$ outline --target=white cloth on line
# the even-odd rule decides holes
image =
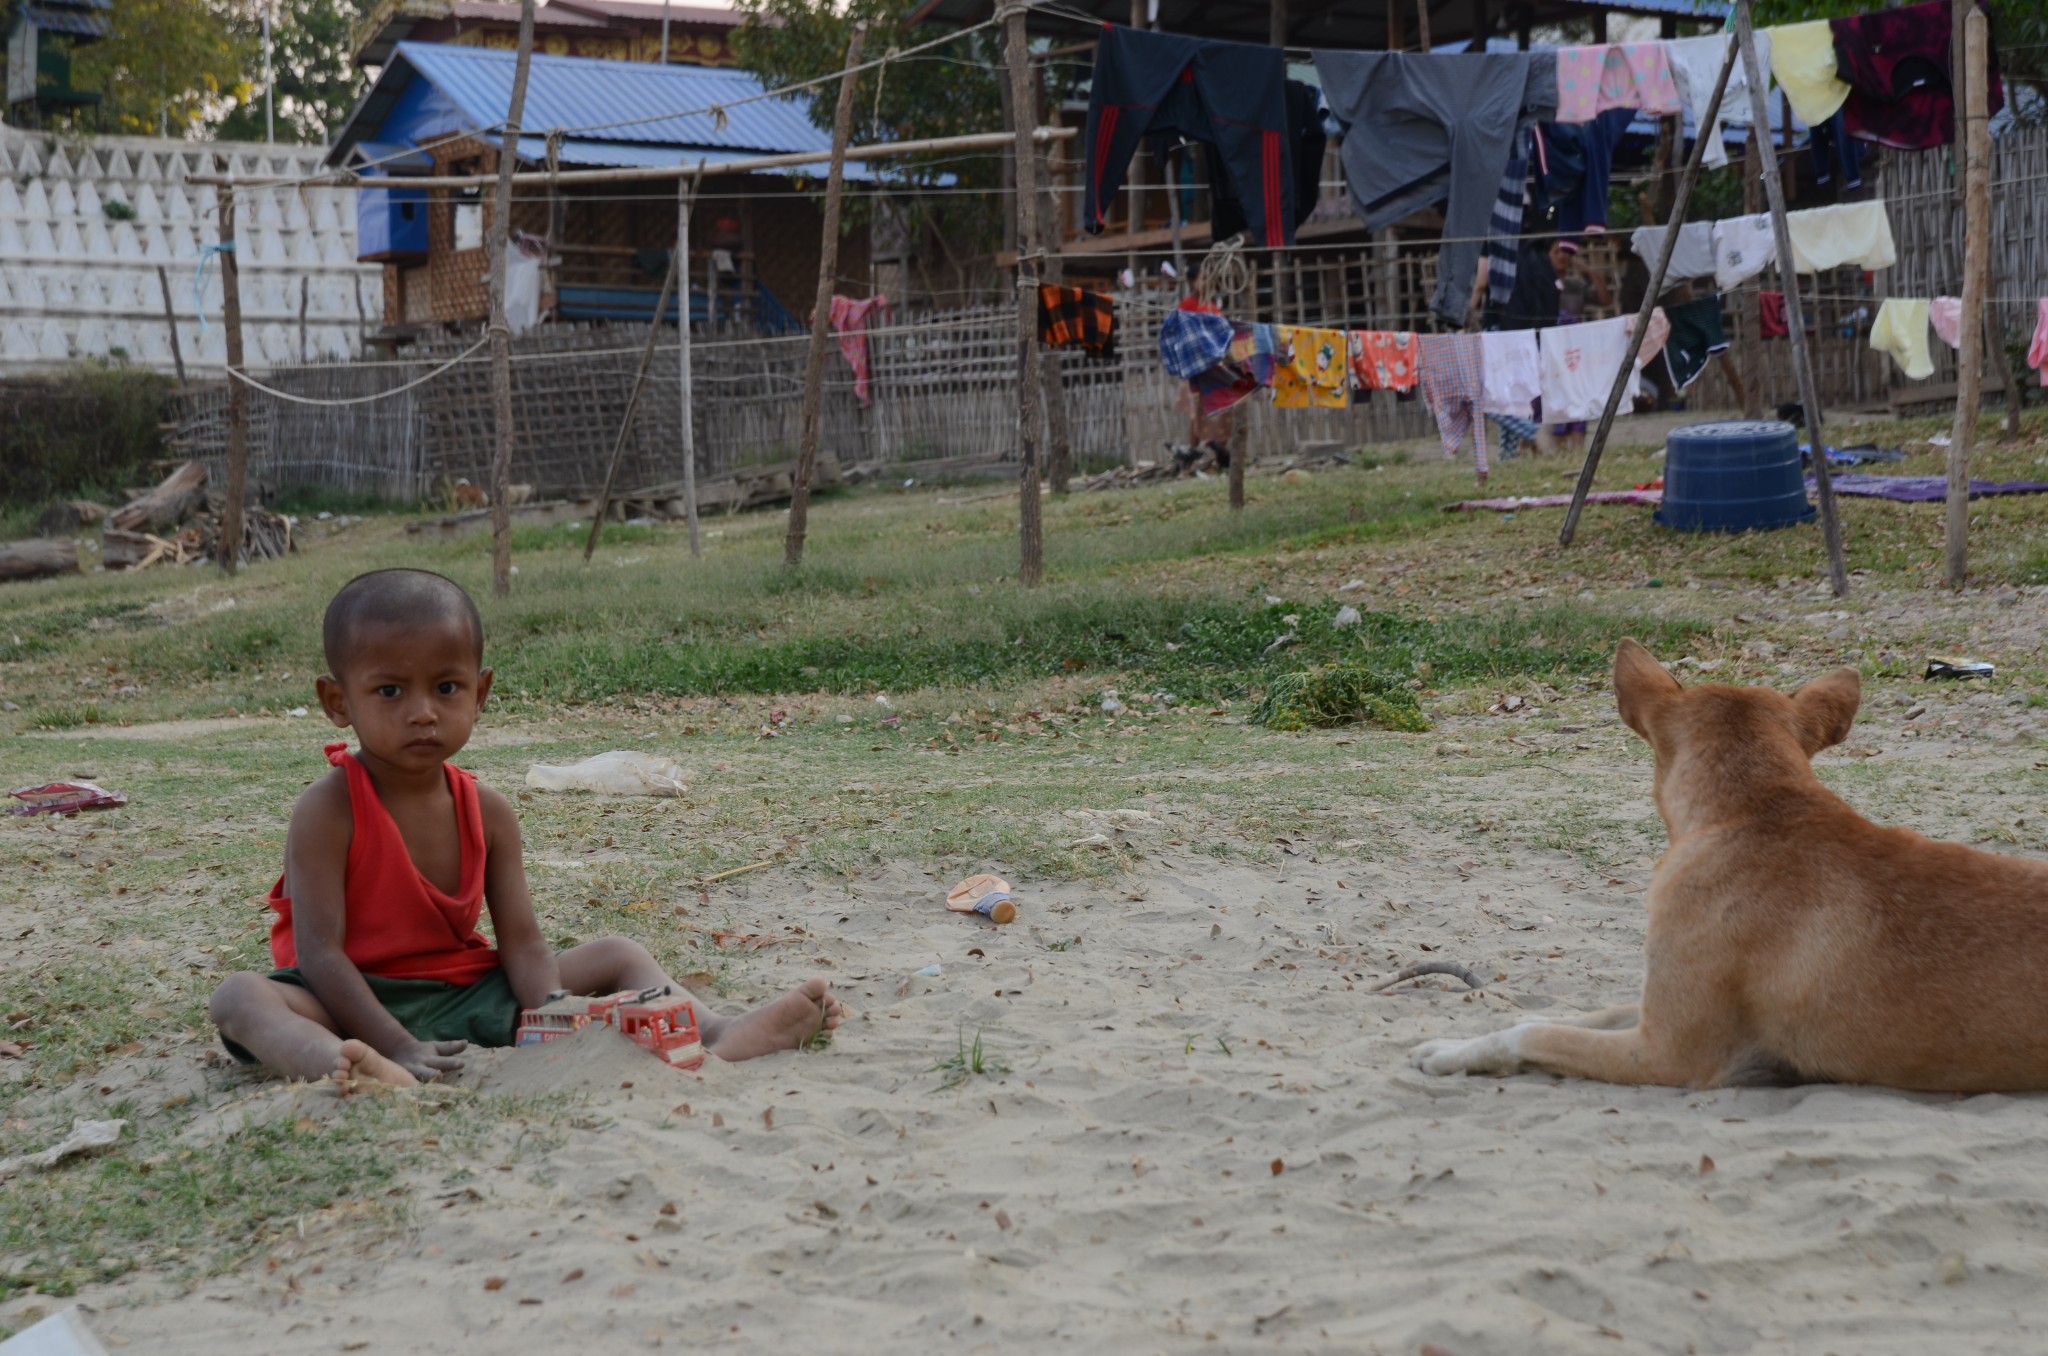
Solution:
[[[1687,112],[1695,122],[1696,134],[1709,137],[1703,160],[1708,167],[1719,168],[1729,163],[1720,124],[1748,126],[1752,119],[1745,65],[1738,53],[1715,125],[1708,128],[1704,121],[1723,59],[1734,42],[1733,34],[1718,34],[1702,37],[1670,40],[1665,43],[1674,79]],[[1754,36],[1767,100],[1771,90],[1769,33],[1759,29]]]
[[[1767,212],[1753,215],[1726,219],[1713,223],[1714,273],[1719,290],[1727,291],[1754,277],[1776,260],[1776,244],[1771,218]]]
[[[1666,288],[1678,282],[1716,273],[1712,222],[1691,222],[1678,227],[1678,237],[1665,278]],[[1632,249],[1649,267],[1654,268],[1656,258],[1669,227],[1647,226],[1636,229],[1632,237]]]
[[[1896,261],[1894,238],[1882,198],[1787,213],[1787,218],[1795,272],[1813,273],[1853,264],[1866,270],[1890,268]]]
[[[504,300],[507,325],[513,335],[521,335],[536,326],[540,317],[543,275],[543,258],[515,244],[507,250]]]
[[[1533,403],[1541,394],[1541,373],[1537,330],[1504,330],[1481,332],[1480,339],[1482,386],[1481,413],[1529,419],[1534,417]]]
[[[1543,418],[1547,423],[1566,423],[1600,418],[1626,354],[1631,317],[1616,317],[1612,319],[1539,329]]]

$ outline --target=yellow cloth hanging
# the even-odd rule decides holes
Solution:
[[[1320,408],[1343,409],[1348,407],[1347,339],[1344,331],[1287,326],[1275,326],[1276,347],[1284,351],[1275,364],[1272,403],[1275,408],[1296,409]]]
[[[1838,77],[1833,31],[1829,20],[1775,26],[1767,30],[1771,40],[1770,60],[1772,72],[1799,119],[1811,127],[1826,123],[1845,103],[1851,88]]]
[[[1918,381],[1929,377],[1934,369],[1930,354],[1928,337],[1930,305],[1928,300],[1894,298],[1882,302],[1871,329],[1869,343],[1870,349],[1891,354],[1907,378]]]

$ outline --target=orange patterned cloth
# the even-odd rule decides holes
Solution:
[[[1407,391],[1417,384],[1415,335],[1411,332],[1353,331],[1348,336],[1350,370],[1353,382],[1361,390]]]

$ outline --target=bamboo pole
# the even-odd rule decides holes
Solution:
[[[1416,0],[1417,22],[1419,44],[1418,49],[1421,53],[1427,54],[1432,51],[1431,18],[1429,10],[1429,0]]]
[[[1250,414],[1249,402],[1240,402],[1231,412],[1231,429],[1226,441],[1230,456],[1227,472],[1228,486],[1228,507],[1234,511],[1242,511],[1245,506],[1245,480],[1250,454],[1249,430]],[[1246,289],[1244,306],[1245,312],[1255,316],[1257,310],[1259,262],[1257,256],[1248,254],[1245,258]],[[1277,315],[1277,285],[1276,281],[1276,311]],[[1275,278],[1280,275],[1276,267]]]
[[[1764,74],[1755,50],[1752,0],[1736,0],[1736,33],[1745,67],[1752,113],[1752,134],[1761,144],[1765,189],[1773,222],[1779,269],[1785,281],[1785,306],[1795,374],[1805,414],[1806,430],[1813,450],[1812,463],[1832,589],[1837,597],[1847,594],[1848,584],[1839,519],[1825,452],[1824,433],[1803,320],[1803,308],[1786,215],[1786,195],[1775,150],[1769,143]]]
[[[249,388],[245,382],[230,375],[227,440],[228,481],[222,515],[217,560],[224,572],[231,576],[236,572],[242,535],[243,500],[246,489],[249,421]],[[246,372],[240,298],[234,189],[230,172],[230,183],[219,195],[219,234],[226,354],[231,375]],[[224,163],[216,156],[217,167]]]
[[[1738,395],[1744,419],[1761,419],[1763,409],[1763,367],[1759,313],[1751,289],[1743,288],[1736,292],[1736,340],[1742,372]],[[1762,163],[1758,137],[1753,130],[1744,138],[1743,169],[1744,214],[1753,216],[1762,210]]]
[[[1071,424],[1059,351],[1042,348],[1039,352],[1040,376],[1046,415],[1047,437],[1046,472],[1052,494],[1064,496],[1069,492],[1072,469],[1072,445]],[[1063,238],[1053,191],[1049,148],[1038,168],[1045,175],[1038,197],[1039,227],[1042,240],[1057,246]],[[1044,276],[1047,283],[1058,284],[1064,282],[1064,260],[1055,248],[1047,259]],[[1042,68],[1039,83],[1042,88]]]
[[[1038,120],[1028,68],[1025,5],[1011,2],[1004,7],[1004,47],[1015,118],[1018,230],[1020,245],[1017,258],[1016,305],[1018,348],[1020,531],[1020,584],[1033,589],[1041,583],[1043,548],[1039,465],[1040,423],[1039,364],[1035,361],[1037,342],[1037,266],[1046,248],[1040,213],[1032,209],[1037,195],[1038,164],[1032,134]]]
[[[1951,589],[1961,590],[1967,581],[1967,537],[1969,514],[1969,458],[1980,409],[1984,310],[1988,268],[1989,193],[1988,70],[1986,20],[1973,3],[1964,21],[1968,81],[1964,119],[1964,267],[1961,332],[1957,368],[1957,403],[1947,460],[1946,513],[1946,582]]]
[[[582,171],[519,171],[512,176],[514,186],[558,185],[569,187],[603,184],[660,183],[710,172],[700,165],[602,169]],[[992,132],[847,147],[843,159],[862,161],[911,155],[1001,149],[1015,143],[1011,132]],[[743,174],[829,162],[833,157],[828,150],[768,154],[723,162],[716,168],[719,175]],[[242,188],[282,186],[296,188],[359,188],[365,186],[357,172],[344,170],[309,178],[268,176],[236,180]],[[499,182],[493,174],[434,176],[429,182],[435,191],[494,186]],[[1039,143],[1074,139],[1080,130],[1070,127],[1038,127],[1033,137]],[[193,174],[184,180],[187,184],[220,186],[230,182],[223,174]]]
[[[583,557],[586,564],[591,560],[608,513],[624,447],[634,425],[638,405],[649,370],[670,297],[674,294],[679,276],[683,279],[684,299],[680,308],[679,320],[681,329],[687,333],[688,315],[686,259],[673,253],[652,317],[620,426],[616,435],[605,479],[592,518]]]
[[[172,355],[178,383],[181,388],[186,385],[187,378],[170,286],[165,267],[159,264],[156,269],[161,290]]]
[[[837,263],[844,170],[859,65],[866,35],[865,23],[856,23],[851,32],[835,115],[832,146],[823,210],[820,264],[805,375],[798,456],[794,473],[785,548],[785,567],[801,566],[805,545],[810,490],[821,433],[822,381]]]
[[[298,355],[301,366],[308,362],[308,314],[310,295],[310,278],[302,274],[301,279],[298,319]]]
[[[1661,293],[1694,185],[1697,181],[1707,144],[1706,129],[1714,127],[1736,58],[1734,44],[1730,44],[1721,66],[1717,82],[1675,194],[1674,201],[1627,348],[1588,448],[1559,537],[1561,546],[1570,544],[1597,470],[1598,464],[1623,398],[1636,382],[1636,360]]]
[[[692,558],[700,556],[699,517],[696,490],[696,463],[693,404],[692,351],[689,298],[687,292],[687,266],[692,202],[703,177],[678,181],[678,206],[677,253],[683,288],[679,317],[679,378],[680,452],[683,464],[683,480],[686,520]],[[715,290],[707,287],[707,327],[712,323],[715,312]],[[715,263],[708,271],[715,289]]]
[[[499,156],[491,233],[489,296],[493,407],[496,442],[490,476],[490,489],[493,547],[493,594],[501,598],[509,595],[511,560],[509,488],[514,434],[510,347],[511,336],[505,313],[513,178],[531,60],[536,0],[521,0],[514,77]]]

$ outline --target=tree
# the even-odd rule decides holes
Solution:
[[[369,80],[351,59],[351,30],[367,6],[367,0],[276,0],[272,18],[275,133],[277,140],[316,143],[327,141],[346,119]],[[237,27],[256,50],[246,96],[215,123],[214,133],[223,139],[261,141],[266,133],[261,47],[261,7],[237,20]]]
[[[102,91],[101,126],[109,133],[184,135],[194,130],[227,102],[246,97],[252,66],[260,72],[260,53],[237,26],[234,16],[221,0],[121,0],[111,13],[112,29],[106,38],[78,48],[74,62],[74,86]]]
[[[853,143],[917,139],[999,131],[1003,126],[1002,60],[996,33],[984,30],[964,37],[956,44],[866,72],[858,77]],[[941,36],[938,29],[904,30],[900,0],[851,0],[836,9],[808,0],[736,0],[750,20],[733,35],[739,63],[773,89],[841,72],[853,23],[867,22],[869,59]],[[948,188],[942,195],[898,197],[905,225],[914,233],[933,231],[960,255],[985,254],[997,247],[1008,202],[1000,196],[1001,152],[893,158],[875,166],[892,182],[908,188]],[[829,129],[834,109],[833,85],[809,91],[811,120]],[[849,215],[863,205],[855,199]]]

